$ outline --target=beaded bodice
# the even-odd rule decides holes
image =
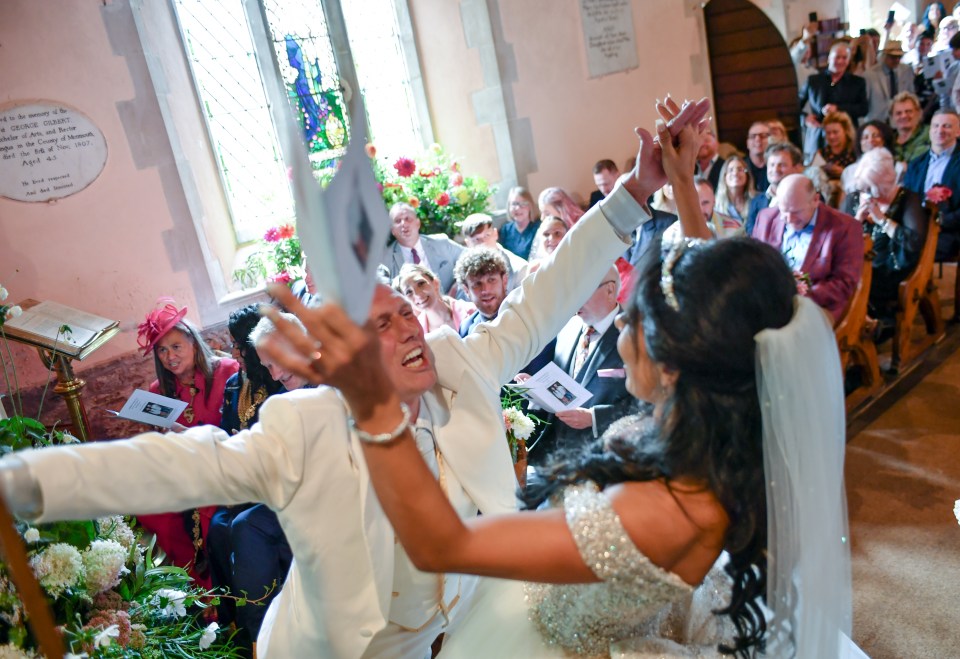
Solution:
[[[591,482],[567,487],[563,494],[563,504],[568,525],[584,561],[601,581],[593,584],[526,584],[525,588],[530,614],[545,640],[579,656],[609,656],[610,644],[626,638],[643,635],[662,622],[660,613],[671,605],[691,595],[694,589],[677,576],[655,565],[637,549],[626,532],[608,497]]]

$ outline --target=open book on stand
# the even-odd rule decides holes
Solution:
[[[69,357],[82,360],[116,334],[120,330],[118,321],[110,320],[51,301],[38,302],[34,300],[26,300],[20,303],[23,312],[20,316],[7,320],[3,327],[4,333],[12,340],[63,354]]]

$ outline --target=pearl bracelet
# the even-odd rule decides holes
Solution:
[[[356,421],[352,415],[348,416],[348,423],[355,432],[360,440],[369,443],[386,443],[397,439],[410,425],[411,414],[409,406],[401,401],[400,406],[403,416],[399,425],[392,431],[387,433],[371,434],[361,429],[357,426]]]

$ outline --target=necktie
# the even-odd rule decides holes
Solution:
[[[888,74],[890,89],[890,96],[891,98],[897,95],[898,91],[898,87],[897,82],[895,71],[892,69],[888,69]]]
[[[597,331],[591,326],[587,326],[582,333],[580,342],[575,356],[573,368],[571,375],[576,378],[586,361],[589,353],[591,342],[591,338]]]
[[[421,259],[415,248],[413,248],[412,250],[411,248],[412,262],[415,264],[420,264],[421,260]]]

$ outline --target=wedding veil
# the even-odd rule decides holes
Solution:
[[[850,635],[851,615],[851,583],[849,542],[843,472],[845,445],[845,415],[843,382],[835,336],[822,310],[808,298],[796,296],[792,321],[783,328],[764,330],[756,335],[757,380],[762,416],[768,516],[768,566],[767,603],[772,613],[767,651],[770,656],[793,656],[803,659],[823,659],[839,656],[842,634]]]

